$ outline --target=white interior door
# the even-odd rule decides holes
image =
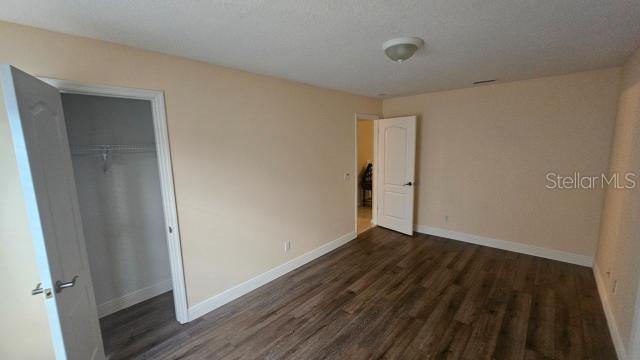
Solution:
[[[28,216],[29,224],[37,260],[43,295],[46,309],[56,357],[60,359],[104,359],[104,354],[94,295],[88,263],[72,168],[70,153],[60,95],[57,89],[9,65],[1,65],[0,70],[4,95]],[[28,287],[36,284],[25,284],[25,292]]]
[[[378,163],[377,210],[378,214],[377,225],[410,235],[413,233],[414,186],[415,180],[416,120],[415,116],[395,118],[383,119],[378,120],[378,154],[377,159]]]

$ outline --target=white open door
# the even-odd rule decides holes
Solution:
[[[415,181],[416,121],[416,116],[403,117],[378,120],[378,154],[377,159],[378,163],[377,210],[378,214],[377,225],[410,235],[413,233],[414,185]]]
[[[55,354],[58,359],[103,359],[104,355],[100,330],[77,198],[60,94],[57,89],[9,65],[1,65],[0,69],[5,102],[15,150],[41,282],[41,287],[33,292],[44,298]]]

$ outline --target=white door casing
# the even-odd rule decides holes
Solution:
[[[29,225],[35,252],[42,287],[45,291],[44,300],[55,354],[58,359],[104,359],[104,354],[95,300],[84,239],[60,94],[57,89],[9,65],[1,65],[0,70],[5,101],[26,206]],[[56,291],[56,282],[70,282],[76,275],[77,279],[74,286]],[[25,291],[32,286],[37,284],[25,284]]]
[[[177,215],[172,166],[170,158],[170,150],[164,102],[164,95],[162,91],[111,86],[84,83],[44,77],[39,77],[39,79],[56,88],[62,93],[78,94],[142,100],[149,101],[152,107],[154,127],[154,132],[162,195],[167,241],[169,252],[175,312],[177,321],[182,324],[191,321],[188,311],[179,227]]]
[[[378,120],[378,178],[377,197],[378,225],[409,235],[413,234],[415,171],[416,134],[416,116],[408,116]]]

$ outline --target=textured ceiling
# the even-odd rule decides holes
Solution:
[[[386,97],[470,86],[473,81],[496,78],[500,81],[516,80],[620,65],[640,43],[640,0],[309,0],[185,0],[179,1],[127,0],[80,1],[74,0],[0,0],[0,19],[66,33],[106,40],[230,67],[373,97],[385,93]],[[426,46],[407,62],[397,65],[386,58],[380,46],[384,41],[397,36],[418,36],[426,40]]]

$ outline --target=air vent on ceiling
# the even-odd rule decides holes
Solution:
[[[491,83],[496,81],[496,79],[488,79],[490,80],[485,80],[477,81],[473,82],[473,85],[483,84],[487,83]]]

